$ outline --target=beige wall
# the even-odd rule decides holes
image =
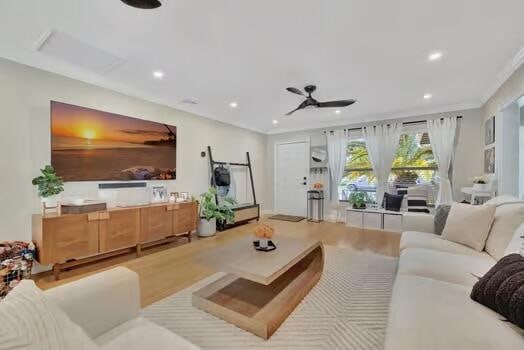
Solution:
[[[482,166],[483,158],[482,152],[484,139],[478,135],[482,132],[483,123],[479,109],[471,109],[469,110],[453,111],[440,114],[422,115],[401,119],[403,121],[415,121],[436,118],[443,115],[459,115],[463,116],[460,123],[460,132],[455,156],[453,184],[454,184],[454,199],[460,201],[463,199],[460,189],[471,184],[471,178],[483,174]],[[312,145],[317,145],[321,143],[325,143],[325,137],[321,136],[322,129],[315,130],[278,134],[268,136],[267,151],[267,181],[268,195],[266,198],[267,208],[273,205],[274,201],[273,195],[274,177],[273,161],[275,144],[297,140],[309,139]],[[358,127],[363,126],[360,124],[355,124],[348,127]]]
[[[112,112],[176,125],[178,129],[177,181],[164,181],[170,191],[187,191],[197,196],[208,188],[208,158],[201,158],[200,153],[208,145],[212,146],[216,160],[245,161],[245,152],[249,151],[252,157],[255,183],[259,202],[265,202],[266,136],[261,134],[211,120],[171,108],[134,98],[98,87],[5,60],[0,59],[0,119],[1,123],[0,154],[0,240],[14,239],[27,240],[31,238],[31,214],[39,210],[39,200],[35,190],[31,184],[31,179],[38,174],[40,167],[50,163],[50,99]],[[96,198],[98,194],[97,183],[68,183],[63,197]]]

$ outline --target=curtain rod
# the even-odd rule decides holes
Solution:
[[[417,121],[414,121],[402,122],[402,125],[408,125],[413,124],[424,123],[428,120],[421,120]],[[347,131],[357,131],[362,129],[362,127],[356,127],[354,128],[345,128],[342,130]],[[328,132],[332,132],[335,130],[325,130],[321,133],[324,134],[325,134]],[[457,119],[462,119],[463,117],[461,116],[457,116]],[[443,120],[443,118],[441,118],[439,119]],[[386,125],[390,125],[389,123]]]

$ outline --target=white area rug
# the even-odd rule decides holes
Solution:
[[[265,341],[254,335],[193,307],[191,303],[191,293],[223,275],[216,274],[197,283],[188,288],[145,308],[142,313],[146,318],[167,328],[204,349],[357,349],[361,350],[374,349],[382,349],[387,321],[389,304],[398,259],[369,253],[325,246],[325,265],[322,278],[269,340]]]

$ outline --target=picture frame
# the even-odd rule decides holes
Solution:
[[[163,185],[156,185],[151,187],[151,203],[160,203],[167,202],[168,200],[167,190],[165,186]]]
[[[485,146],[490,145],[494,143],[495,141],[495,116],[494,116],[490,118],[485,122]]]
[[[494,174],[495,172],[495,147],[491,147],[484,150],[484,172],[487,174]]]
[[[190,198],[189,193],[190,192],[180,192],[180,198],[181,198],[185,201],[189,201]]]

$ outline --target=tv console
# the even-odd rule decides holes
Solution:
[[[198,210],[198,202],[184,202],[182,203],[165,203],[113,208],[103,211],[80,214],[33,214],[32,221],[33,240],[36,245],[38,253],[37,261],[43,265],[53,265],[54,276],[57,281],[62,270],[114,256],[135,251],[138,258],[143,248],[174,241],[182,237],[191,241],[191,232],[197,228]]]

